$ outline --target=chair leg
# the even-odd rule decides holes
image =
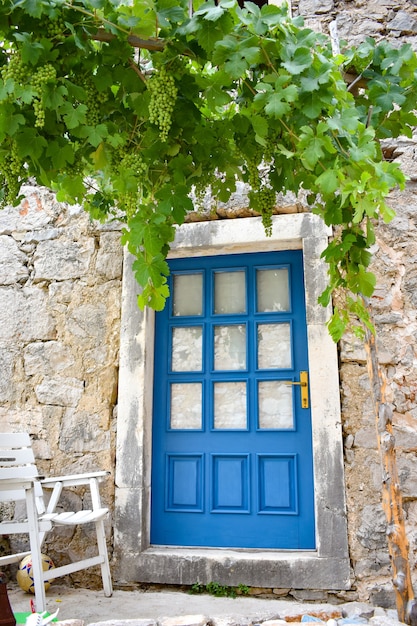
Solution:
[[[105,596],[109,597],[113,594],[111,575],[106,542],[104,520],[100,520],[95,522],[98,550],[100,556],[102,557],[103,561],[101,565],[101,572],[104,592]],[[101,505],[98,479],[94,478],[90,480],[90,487],[93,509],[99,509]]]
[[[30,547],[32,562],[32,568],[35,591],[36,611],[40,613],[46,610],[46,603],[45,590],[43,578],[43,569],[41,555],[40,535],[37,517],[37,513],[35,501],[34,488],[26,490],[27,516],[28,514],[29,533]]]
[[[100,520],[95,523],[97,539],[98,549],[100,555],[103,559],[103,563],[100,565],[103,585],[104,594],[108,597],[112,596],[113,591],[112,586],[112,582],[107,548],[105,534],[104,521]]]

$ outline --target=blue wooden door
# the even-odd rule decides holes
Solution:
[[[301,371],[308,378],[307,342],[302,257],[301,251],[288,251],[170,260],[170,298],[164,311],[156,313],[153,424],[151,524],[151,544],[160,545],[287,549],[315,549],[311,420],[307,387],[299,385]]]

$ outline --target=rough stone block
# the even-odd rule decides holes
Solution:
[[[365,547],[372,550],[385,548],[387,544],[386,531],[386,522],[385,515],[380,505],[369,505],[364,508],[362,514],[362,522],[358,530],[357,536],[361,544]]]
[[[90,303],[86,302],[73,309],[67,320],[67,328],[70,333],[76,337],[90,342],[94,345],[99,345],[105,340],[107,310],[104,303]]]
[[[398,620],[391,617],[379,615],[371,618],[370,618],[369,622],[368,622],[370,626],[403,626],[404,623]]]
[[[40,384],[35,387],[35,393],[38,400],[41,404],[47,404],[61,406],[76,407],[82,395],[84,388],[84,383],[80,379],[64,377],[62,378],[47,378]]]
[[[29,344],[24,351],[24,367],[26,375],[31,376],[40,373],[51,376],[68,368],[74,363],[74,359],[68,347],[62,343],[57,341],[51,341],[49,342],[38,342]]]
[[[283,619],[276,619],[274,620],[268,620],[264,622],[262,622],[262,626],[282,626],[287,625],[287,621]]]
[[[157,622],[152,619],[122,619],[124,620],[117,619],[113,619],[103,622],[92,622],[87,626],[157,626]]]
[[[0,236],[0,284],[5,285],[12,285],[21,280],[27,278],[28,274],[28,269],[25,264],[26,260],[26,255],[20,250],[18,245],[12,237],[4,236]]]
[[[211,618],[210,622],[211,626],[252,626],[252,620],[248,618],[246,619],[243,617],[222,616],[223,617],[215,617]]]
[[[47,295],[42,290],[35,287],[14,288],[10,287],[0,288],[0,341],[11,342],[15,343],[20,341],[27,342],[38,340],[49,340],[55,338],[55,323],[48,308]]]
[[[327,13],[334,8],[334,4],[333,0],[299,0],[299,8],[300,14],[304,15],[308,15],[321,14]]]
[[[100,427],[102,417],[96,413],[85,412],[70,408],[65,412],[59,442],[60,449],[70,454],[75,453],[99,452],[110,449],[110,433]]]
[[[11,400],[13,396],[13,383],[12,385],[14,364],[15,364],[16,352],[13,348],[9,348],[6,344],[5,346],[0,346],[0,402],[7,402]]]
[[[374,607],[366,603],[362,602],[351,602],[342,606],[342,613],[343,617],[359,617],[368,618],[368,619],[374,615]]]
[[[34,257],[35,280],[56,280],[60,281],[78,278],[85,275],[88,271],[94,250],[94,240],[85,238],[81,241],[67,241],[62,237],[56,240],[43,241],[38,244]]]
[[[387,26],[388,30],[398,31],[402,33],[413,34],[417,33],[417,21],[413,19],[411,15],[405,11],[398,11],[393,19],[389,22]]]
[[[210,622],[210,618],[203,615],[197,615],[187,615],[175,617],[170,617],[162,618],[158,620],[160,626],[207,626]]]
[[[96,269],[99,274],[108,280],[112,280],[121,277],[123,260],[123,251],[120,240],[120,234],[117,232],[107,232],[100,235],[100,246],[97,254],[96,263]]]
[[[27,196],[22,201],[19,207],[12,207],[8,206],[0,211],[0,234],[10,234],[15,231],[28,231],[42,229],[52,222],[54,215],[51,205],[55,204],[55,208],[59,208],[56,202],[54,204],[53,195],[36,187],[24,186],[21,191]]]

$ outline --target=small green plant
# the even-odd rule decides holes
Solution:
[[[236,598],[236,594],[242,595],[246,595],[249,593],[249,589],[246,585],[240,584],[236,587],[231,586],[223,585],[217,582],[210,582],[205,585],[199,582],[192,584],[190,591],[191,594],[198,594],[207,593],[213,596],[218,597],[225,597]]]
[[[250,589],[247,585],[241,584],[239,584],[237,588],[239,595],[248,595],[250,590]]]
[[[209,594],[218,597],[236,597],[236,591],[234,587],[225,586],[220,584],[216,582],[211,582],[206,585],[206,589]]]
[[[205,587],[202,583],[198,583],[198,582],[192,585],[190,590],[190,594],[200,594],[204,592],[205,591]]]

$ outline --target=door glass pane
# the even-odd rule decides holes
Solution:
[[[291,385],[288,385],[286,381],[260,381],[258,387],[258,420],[260,429],[289,429],[294,427],[293,404],[293,389]]]
[[[247,425],[247,421],[246,386],[246,382],[230,382],[226,383],[214,383],[214,429],[246,429]]]
[[[280,324],[258,324],[258,368],[263,369],[287,369],[292,367],[291,348],[291,335],[289,322]]]
[[[235,272],[214,272],[214,299],[215,297],[214,312],[218,314],[245,313],[246,308],[245,272],[237,271]]]
[[[177,274],[173,276],[173,316],[198,315],[202,315],[203,307],[202,289],[203,277],[201,273],[195,273],[191,274]]]
[[[201,383],[175,383],[171,385],[171,396],[170,429],[202,429],[202,388]]]
[[[288,269],[257,270],[256,274],[257,284],[257,312],[289,311],[290,305],[288,275]]]
[[[216,370],[241,370],[246,369],[246,329],[245,325],[229,325],[227,326],[215,326],[214,333],[214,366]]]
[[[202,371],[202,326],[196,326],[194,327],[174,327],[172,334],[172,371]]]

